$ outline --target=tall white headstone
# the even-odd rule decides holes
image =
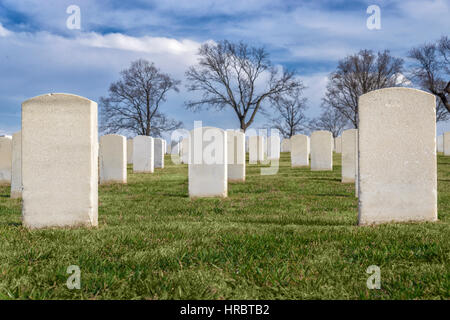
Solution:
[[[242,182],[245,181],[245,161],[246,157],[245,152],[245,134],[241,132],[233,130],[226,130],[227,137],[227,141],[228,147],[227,153],[228,163],[228,181]]]
[[[292,136],[290,139],[291,155],[291,167],[298,167],[309,166],[309,151],[308,136],[301,134]]]
[[[227,197],[228,176],[227,163],[227,135],[225,131],[221,129],[209,127],[198,127],[190,132],[190,151],[191,157],[188,168],[189,194],[190,198],[207,197]]]
[[[117,183],[127,183],[127,141],[125,136],[114,134],[109,134],[100,137],[99,152],[100,174],[100,184]]]
[[[164,168],[164,149],[165,145],[164,142],[166,141],[160,138],[155,138],[154,141],[154,156],[155,158],[154,163],[154,167],[157,168]]]
[[[133,172],[138,173],[154,173],[154,141],[152,137],[139,135],[133,139]]]
[[[322,130],[312,132],[310,140],[311,154],[311,171],[328,171],[332,170],[333,141],[333,137],[331,132]]]
[[[359,208],[358,225],[364,225],[391,222],[422,221],[437,221],[437,175],[436,152],[436,113],[435,96],[420,90],[405,88],[388,88],[374,91],[360,96],[359,101]]]
[[[345,130],[342,134],[342,162],[341,183],[355,183],[355,179],[357,175],[357,166],[356,168],[357,160],[357,137],[358,133],[357,129],[351,129]]]
[[[21,133],[20,131],[12,135],[12,159],[11,182],[11,198],[22,198],[22,171],[21,156],[22,152],[21,141]]]
[[[11,174],[12,152],[12,138],[9,136],[0,137],[0,185],[3,184],[9,185],[11,182]]]
[[[22,213],[24,225],[29,228],[97,226],[98,222],[98,149],[97,104],[89,99],[75,95],[58,93],[39,96],[23,102],[22,108]]]

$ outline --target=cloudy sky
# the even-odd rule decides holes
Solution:
[[[186,68],[197,61],[196,53],[201,44],[210,40],[243,40],[253,45],[266,47],[274,64],[296,69],[299,76],[307,86],[305,94],[308,99],[308,116],[313,117],[321,113],[320,105],[328,75],[336,66],[338,60],[363,48],[377,50],[390,49],[395,56],[404,57],[411,47],[448,35],[450,28],[450,0],[444,0],[368,0],[285,0],[173,0],[145,1],[97,0],[0,0],[0,134],[11,133],[20,130],[20,110],[22,101],[44,93],[65,92],[84,96],[95,101],[106,95],[110,83],[118,79],[118,73],[136,59],[143,58],[153,62],[165,72],[182,81],[181,93],[172,93],[163,108],[168,115],[184,122],[186,128],[193,128],[193,120],[202,120],[204,124],[226,128],[235,128],[239,125],[232,112],[205,111],[194,113],[184,108],[184,101],[191,97],[184,88]],[[381,30],[369,30],[366,25],[367,9],[371,4],[381,7]],[[81,8],[81,30],[67,29],[66,21],[69,16],[66,11],[71,4]],[[450,129],[450,123],[438,125],[438,133]],[[255,128],[267,122],[261,115],[256,119]]]

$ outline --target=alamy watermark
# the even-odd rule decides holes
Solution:
[[[381,10],[379,6],[377,5],[371,5],[367,8],[366,13],[371,15],[367,18],[366,25],[369,30],[380,30],[381,28]]]
[[[366,285],[368,289],[381,289],[381,274],[380,267],[375,265],[370,265],[366,270],[366,274],[371,274],[368,278],[366,282]]]
[[[227,131],[232,131],[241,132],[241,130],[230,129],[226,130],[212,127],[202,127],[202,121],[194,121],[194,129],[190,131],[183,129],[178,129],[172,132],[170,144],[171,148],[171,159],[173,163],[178,164],[210,165],[221,164],[241,164],[245,163],[245,158],[246,150],[241,150],[243,144],[239,145],[236,138],[234,148],[228,148]],[[280,135],[278,129],[270,129],[270,136],[267,135],[267,129],[249,129],[244,133],[240,133],[245,136],[239,143],[245,144],[245,139],[254,136],[262,137],[262,142],[260,146],[258,142],[258,153],[262,154],[258,159],[260,163],[265,166],[261,168],[261,175],[274,175],[278,173],[279,166],[280,146]],[[247,144],[251,144],[248,139]]]
[[[71,274],[68,278],[66,282],[66,284],[67,288],[71,290],[76,289],[80,290],[81,286],[81,271],[79,266],[75,265],[71,265],[67,268],[66,273]]]
[[[75,5],[71,5],[67,7],[66,12],[66,13],[71,15],[66,19],[66,27],[71,30],[80,30],[81,28],[81,11],[79,6]]]

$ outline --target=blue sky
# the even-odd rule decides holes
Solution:
[[[232,112],[205,111],[194,113],[185,109],[183,103],[192,96],[186,91],[184,73],[188,66],[195,64],[198,47],[206,41],[231,40],[243,40],[257,46],[265,46],[274,64],[295,68],[307,87],[304,94],[308,99],[308,116],[313,117],[321,113],[320,105],[329,73],[335,69],[338,60],[363,48],[377,50],[390,49],[395,56],[404,57],[410,48],[427,41],[434,41],[450,31],[450,0],[369,1],[317,0],[303,1],[235,0],[167,0],[162,1],[25,0],[0,0],[0,134],[10,134],[20,129],[20,116],[21,102],[31,97],[50,92],[65,92],[77,94],[98,101],[100,96],[105,96],[110,83],[117,80],[119,71],[128,67],[131,61],[142,58],[152,61],[165,72],[182,81],[181,92],[171,94],[163,108],[168,115],[184,122],[187,128],[193,128],[193,120],[202,120],[204,124],[226,128],[236,128],[239,123]],[[67,15],[66,10],[69,5],[78,5],[81,10],[81,30],[69,30],[66,26]],[[376,4],[381,8],[381,30],[367,30],[367,6]],[[450,123],[438,124],[438,134],[450,130]],[[266,123],[266,119],[261,116],[256,118],[254,129]]]

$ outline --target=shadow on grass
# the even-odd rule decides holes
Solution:
[[[0,225],[4,225],[12,227],[21,227],[22,225],[22,223],[20,222],[2,222],[4,223],[0,223]]]
[[[357,219],[353,223],[345,222],[347,221],[323,220],[319,219],[315,220],[303,220],[301,219],[293,221],[281,221],[276,219],[254,220],[242,220],[236,219],[238,220],[230,220],[237,223],[254,224],[270,225],[279,226],[293,226],[291,225],[298,226],[345,226],[350,227],[357,226]]]
[[[320,181],[335,181],[339,182],[342,180],[338,178],[327,178],[323,177],[325,178],[310,178],[306,179],[309,181],[313,180]]]

